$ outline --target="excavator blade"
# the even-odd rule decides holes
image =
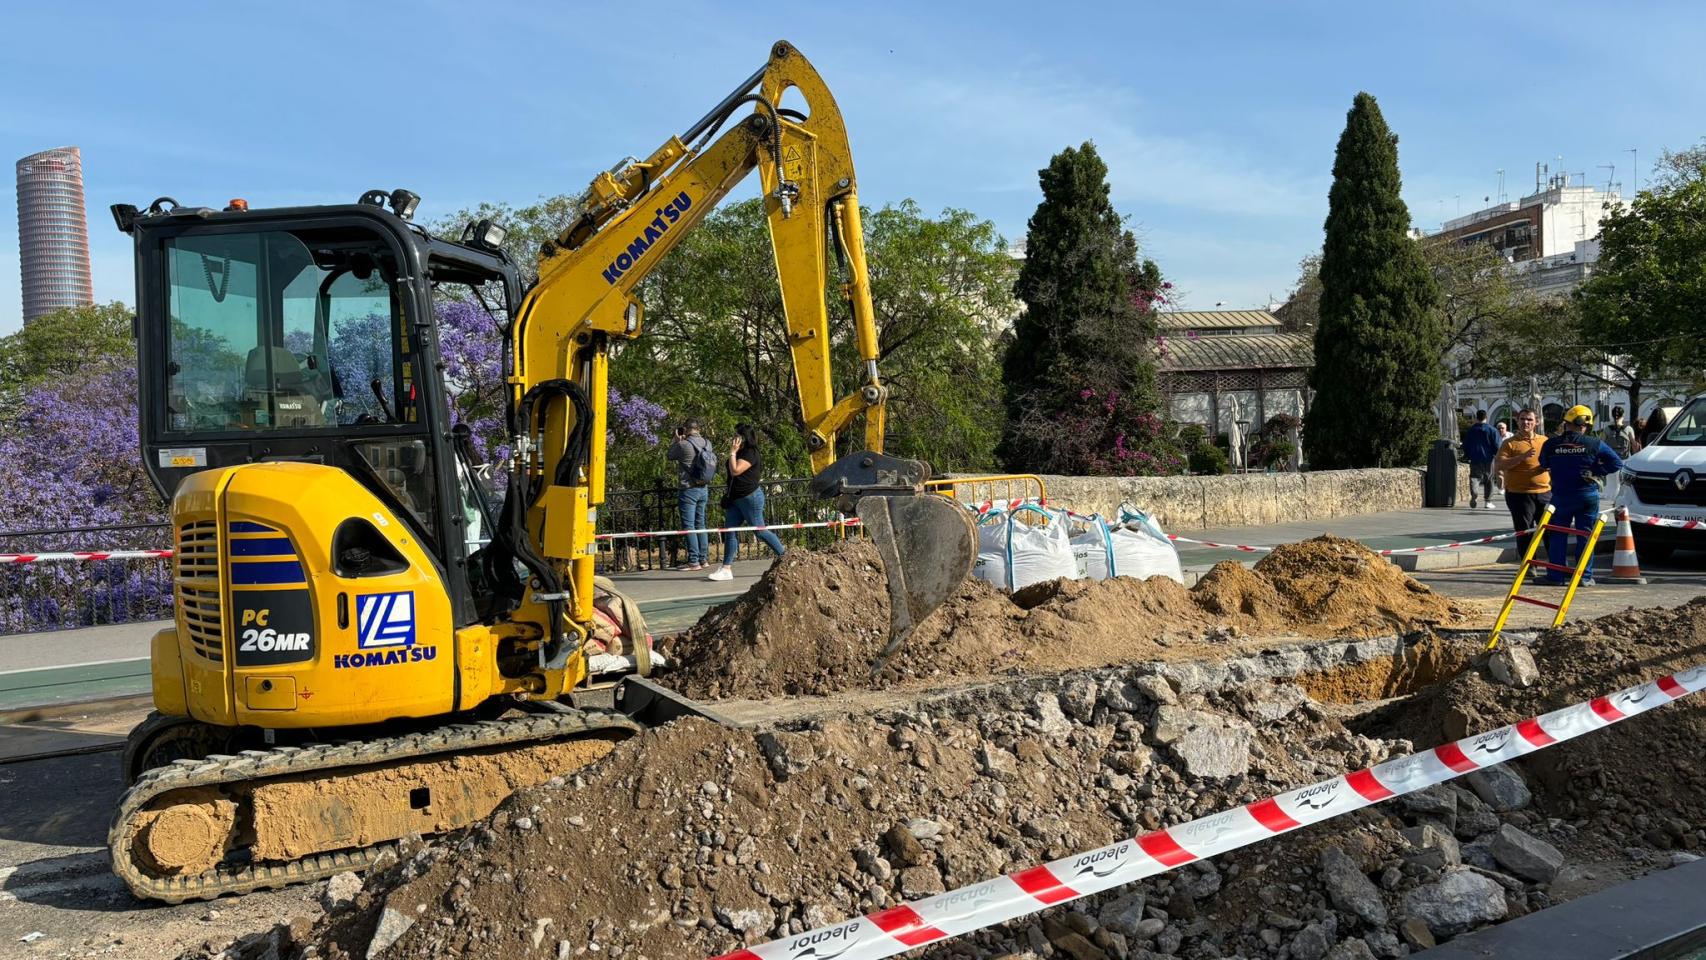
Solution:
[[[914,627],[950,597],[971,572],[976,559],[975,527],[968,512],[954,500],[932,494],[862,496],[855,512],[876,547],[885,569],[891,603],[891,638],[873,668],[877,668],[907,639]]]

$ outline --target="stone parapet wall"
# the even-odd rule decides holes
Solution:
[[[1129,502],[1156,516],[1164,529],[1178,531],[1305,521],[1424,506],[1424,471],[1417,467],[1284,473],[1258,473],[1215,476],[1153,477],[1094,477],[1044,476],[1050,503],[1081,512],[1112,516],[1122,502]],[[1458,472],[1458,504],[1468,503],[1468,468],[1460,464]]]

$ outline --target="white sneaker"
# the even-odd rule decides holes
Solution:
[[[710,581],[729,581],[733,579],[733,572],[731,567],[727,566],[722,566],[705,577]]]

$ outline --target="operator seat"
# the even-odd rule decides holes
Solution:
[[[295,353],[286,348],[274,346],[253,348],[248,354],[245,371],[247,398],[265,411],[268,399],[272,411],[265,420],[257,413],[255,426],[298,427],[322,426],[325,422],[319,399],[311,387],[311,380]]]

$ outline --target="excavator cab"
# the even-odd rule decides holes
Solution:
[[[488,492],[477,480],[473,451],[449,426],[449,402],[432,308],[434,288],[495,291],[506,308],[521,297],[517,272],[497,251],[439,240],[378,204],[255,210],[236,202],[223,211],[182,207],[164,197],[144,212],[122,207],[114,215],[136,239],[138,259],[138,335],[141,437],[146,472],[168,501],[191,476],[211,469],[270,462],[326,465],[340,469],[385,507],[386,523],[399,522],[432,557],[458,625],[474,622],[492,607],[469,572],[469,556],[488,539],[497,514]],[[349,533],[343,550],[376,551],[376,538]]]

